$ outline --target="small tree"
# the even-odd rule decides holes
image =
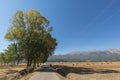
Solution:
[[[3,50],[5,51],[0,54],[0,58],[2,63],[8,63],[6,64],[10,63],[15,64],[16,61],[17,63],[18,58],[17,60],[18,56],[16,53],[15,49],[15,45],[13,44],[9,44],[11,45],[8,45],[7,49]]]

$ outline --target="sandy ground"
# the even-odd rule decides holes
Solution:
[[[61,69],[61,72],[60,72],[62,76],[66,77],[66,80],[120,80],[120,62],[58,62],[54,63],[49,63],[47,64],[51,64],[55,66],[57,66],[55,67]]]
[[[26,75],[19,79],[20,80],[28,80],[38,72],[34,72],[32,73],[28,73],[30,74]]]

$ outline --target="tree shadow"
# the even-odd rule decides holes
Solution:
[[[54,65],[56,66],[52,66],[52,67],[54,70],[55,71],[62,75],[63,76],[68,76],[66,75],[70,73],[83,74],[92,74],[96,73],[103,74],[108,73],[106,74],[111,73],[120,73],[119,71],[106,69],[95,69],[82,67],[74,67],[64,66],[60,66]]]
[[[52,68],[48,67],[44,68],[41,68],[35,71],[42,72],[55,72]]]

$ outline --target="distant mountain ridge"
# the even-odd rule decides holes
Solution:
[[[49,57],[48,61],[120,61],[120,49],[108,49],[106,50],[97,50],[87,51],[83,51],[79,52],[81,51],[76,51],[68,53],[64,55],[54,55],[50,57]]]

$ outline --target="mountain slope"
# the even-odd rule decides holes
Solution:
[[[120,60],[120,49],[107,49],[109,50],[97,51],[99,50],[91,51],[85,51],[79,52],[81,51],[71,52],[64,55],[54,55],[50,57],[49,57],[48,61],[116,61]]]

